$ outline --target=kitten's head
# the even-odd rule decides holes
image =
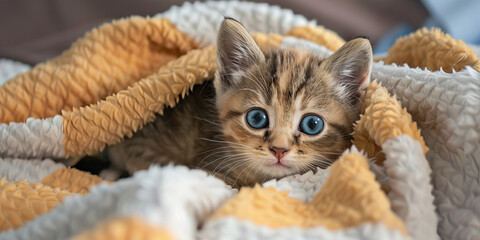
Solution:
[[[358,119],[360,106],[359,99],[360,92],[369,81],[372,61],[372,51],[369,41],[365,39],[355,39],[346,43],[343,47],[326,59],[321,59],[308,51],[299,49],[277,50],[263,54],[245,28],[237,21],[227,18],[222,23],[219,31],[217,43],[217,72],[215,80],[219,118],[222,128],[224,140],[230,143],[231,153],[235,160],[245,164],[236,164],[248,172],[257,172],[264,176],[276,178],[309,170],[328,166],[347,148],[351,145],[351,134],[354,122]]]

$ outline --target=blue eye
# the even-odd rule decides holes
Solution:
[[[299,130],[304,133],[310,135],[314,135],[318,134],[323,130],[324,126],[324,121],[319,116],[313,115],[308,115],[303,118],[300,123]]]
[[[265,111],[260,109],[252,109],[247,112],[246,117],[247,124],[251,127],[255,129],[259,129],[266,128],[268,125],[268,117]]]

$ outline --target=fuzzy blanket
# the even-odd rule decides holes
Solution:
[[[61,159],[92,154],[131,135],[168,106],[172,107],[195,85],[213,78],[215,70],[215,35],[223,14],[237,18],[254,34],[254,38],[263,51],[268,48],[307,48],[323,56],[328,56],[345,42],[338,35],[290,11],[263,4],[230,1],[224,2],[187,3],[151,18],[131,17],[105,24],[91,31],[56,58],[31,68],[8,60],[0,60],[0,123],[0,239],[234,239],[475,239],[480,236],[479,221],[480,188],[479,184],[480,138],[480,66],[478,57],[468,46],[436,30],[421,30],[397,41],[385,57],[376,59],[372,71],[372,81],[363,97],[362,116],[355,126],[353,147],[345,152],[330,168],[270,181],[254,188],[233,189],[220,180],[199,170],[190,170],[184,167],[153,167],[130,178],[111,183],[89,174],[68,167],[70,163]]]

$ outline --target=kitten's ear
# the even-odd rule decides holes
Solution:
[[[348,94],[354,98],[358,95],[360,88],[367,85],[370,81],[370,78],[373,58],[372,49],[369,40],[362,38],[356,38],[348,42],[333,54],[325,60],[322,64],[325,70],[329,71],[342,89]]]
[[[251,64],[255,64],[265,60],[265,57],[251,36],[242,24],[231,18],[225,18],[220,27],[217,39],[217,66],[221,81],[223,86],[233,86],[238,78]]]

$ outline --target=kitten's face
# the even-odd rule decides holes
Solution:
[[[299,49],[279,50],[263,54],[240,23],[227,18],[221,26],[218,39],[218,68],[215,84],[217,95],[217,106],[225,140],[229,142],[233,158],[240,163],[231,166],[238,166],[246,172],[250,172],[258,178],[272,177],[276,178],[309,170],[327,166],[339,156],[344,150],[350,146],[353,123],[358,117],[359,111],[358,92],[361,85],[369,81],[371,61],[371,49],[367,40],[354,40],[329,58],[322,60],[307,51]]]

